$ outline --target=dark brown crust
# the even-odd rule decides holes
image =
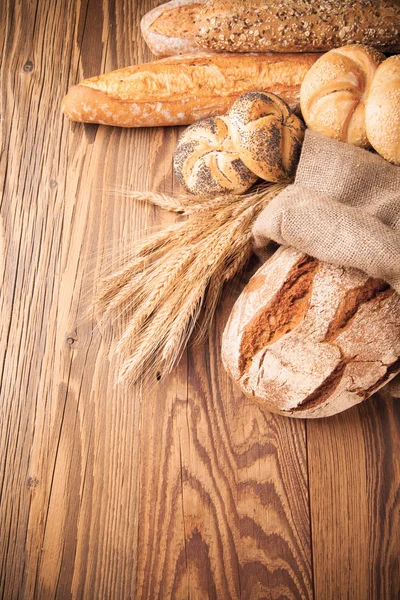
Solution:
[[[289,412],[295,413],[311,409],[322,404],[330,398],[338,386],[345,372],[346,366],[352,363],[352,359],[348,359],[342,360],[332,372],[314,392],[308,396],[295,408]],[[379,389],[396,374],[400,371],[400,358],[387,367],[385,374],[376,381],[374,385],[365,390],[349,390],[358,394],[362,400],[369,398],[373,393]]]
[[[363,400],[368,398],[370,396],[376,391],[380,389],[387,381],[391,379],[392,376],[400,372],[400,357],[395,361],[387,366],[386,373],[375,382],[375,384],[366,390],[359,390],[357,393],[361,396]]]
[[[343,359],[324,381],[317,388],[292,410],[290,412],[294,413],[310,409],[322,404],[332,395],[338,386],[344,374],[346,367],[350,361],[350,359]]]
[[[334,392],[342,379],[345,369],[349,362],[349,360],[342,360],[327,378],[308,396],[293,409],[289,412],[299,412],[303,410],[309,410],[309,409],[324,403]]]
[[[347,365],[351,364],[352,359],[348,358],[341,361],[328,377],[324,381],[321,385],[316,388],[313,393],[306,397],[296,408],[289,412],[295,413],[311,409],[322,404],[330,398],[338,386],[345,372]],[[400,358],[388,366],[385,374],[376,381],[375,384],[366,390],[353,390],[364,400],[371,396],[374,392],[378,390],[394,375],[400,371]]]
[[[393,294],[394,290],[385,282],[379,279],[369,278],[362,286],[348,290],[341,301],[329,326],[325,338],[325,342],[331,342],[347,328],[359,309],[362,305],[373,300],[384,299]]]
[[[312,285],[319,266],[319,261],[306,255],[296,263],[288,273],[285,281],[271,303],[258,312],[245,328],[240,347],[239,371],[241,376],[249,369],[254,356],[259,351],[294,329],[302,320],[307,312],[312,291]]]

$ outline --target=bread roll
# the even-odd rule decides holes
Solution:
[[[301,120],[291,112],[287,104],[277,96],[271,93],[255,92],[249,92],[238,99],[229,111],[230,130],[234,145],[241,159],[247,167],[259,177],[269,182],[290,181],[294,174],[297,166],[304,134],[305,127]]]
[[[235,149],[229,134],[229,121],[227,117],[217,117],[219,116],[200,121],[192,125],[184,131],[179,140],[174,155],[174,171],[177,178],[187,191],[199,195],[221,193],[229,191],[238,194],[244,193],[258,178],[244,165]]]
[[[400,165],[400,54],[389,58],[382,63],[378,68],[375,74],[366,103],[366,129],[368,140],[376,151],[387,160],[395,164]]]
[[[303,117],[308,127],[313,130],[332,138],[366,148],[370,145],[367,138],[365,123],[365,103],[375,73],[378,66],[385,58],[383,54],[370,48],[359,45],[351,45],[328,52],[317,61],[305,76],[301,88],[300,100]]]
[[[319,0],[315,2],[307,0],[209,0],[199,12],[196,22],[196,33],[199,45],[208,50],[240,52],[266,52],[270,51],[287,52],[316,52],[326,51],[346,44],[359,43],[372,46],[385,51],[396,51],[399,45],[400,17],[400,3],[396,0],[354,0],[350,2],[342,0]]]
[[[141,31],[144,38],[151,51],[158,57],[183,54],[202,51],[202,48],[198,45],[194,35],[194,26],[196,17],[200,9],[206,0],[173,0],[157,7],[145,14],[141,21]]]
[[[291,248],[282,247],[254,275],[235,304],[223,334],[222,355],[224,366],[246,395],[258,403],[266,410],[289,416],[303,418],[326,417],[345,410],[367,398],[395,376],[400,370],[400,296],[381,280],[370,278],[358,270],[333,266],[314,259]]]
[[[291,105],[298,105],[300,85],[306,73],[320,55],[224,54],[207,54],[201,53],[163,59],[150,63],[129,67],[86,80],[70,89],[62,104],[63,113],[72,120],[91,123],[99,123],[127,127],[178,125],[190,124],[203,118],[226,113],[238,96],[250,90],[259,89],[276,93]]]

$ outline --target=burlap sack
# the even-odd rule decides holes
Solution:
[[[394,166],[375,154],[328,138],[307,130],[294,184],[290,185],[273,200],[259,216],[253,227],[254,244],[256,249],[264,247],[271,239],[281,244],[292,246],[321,260],[344,266],[357,267],[371,276],[384,279],[400,294],[400,167]]]
[[[294,184],[290,185],[273,200],[258,217],[253,227],[254,245],[257,253],[272,240],[280,244],[292,246],[321,260],[344,266],[359,268],[371,276],[386,280],[400,294],[400,167],[394,166],[375,154],[328,138],[307,129]],[[386,387],[393,396],[400,397],[400,376]]]

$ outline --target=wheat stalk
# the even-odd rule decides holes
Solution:
[[[170,372],[180,357],[197,324],[196,341],[202,340],[207,335],[215,313],[224,283],[235,276],[246,264],[251,253],[251,226],[258,213],[286,186],[282,184],[265,184],[242,196],[227,194],[212,198],[182,196],[175,198],[162,194],[127,192],[127,197],[146,200],[184,215],[186,219],[173,224],[158,232],[152,234],[138,244],[129,263],[117,272],[104,280],[96,302],[97,311],[105,317],[118,317],[125,314],[129,317],[127,325],[117,345],[117,350],[126,358],[120,374],[120,381],[135,380],[146,370],[159,370],[164,374]],[[204,307],[202,319],[199,324],[198,317]]]

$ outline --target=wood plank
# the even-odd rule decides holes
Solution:
[[[281,422],[266,426],[261,416],[247,433],[249,439],[232,446],[224,420],[211,421],[200,435],[201,452],[190,459],[182,441],[190,436],[194,445],[198,436],[195,415],[221,409],[221,394],[215,387],[222,376],[225,393],[233,394],[221,372],[213,384],[204,373],[205,362],[189,376],[195,380],[188,403],[188,373],[184,363],[168,383],[155,392],[147,391],[142,405],[142,391],[112,388],[119,361],[107,355],[115,340],[107,330],[101,335],[81,316],[94,288],[94,280],[109,257],[121,259],[140,228],[169,219],[154,210],[108,195],[109,186],[128,185],[136,189],[173,187],[171,160],[177,130],[125,131],[66,123],[59,115],[59,104],[70,82],[144,58],[143,46],[128,46],[129,30],[139,18],[133,2],[118,7],[111,2],[80,3],[76,12],[60,2],[53,11],[42,1],[35,12],[16,6],[16,32],[21,21],[30,32],[32,59],[18,94],[23,107],[17,121],[15,172],[9,172],[6,205],[5,231],[19,233],[17,255],[23,266],[10,262],[11,244],[6,238],[5,291],[15,286],[14,299],[7,305],[11,344],[4,344],[3,404],[11,448],[25,453],[17,468],[5,447],[4,499],[7,546],[2,547],[6,577],[1,580],[4,597],[17,597],[23,589],[25,598],[104,597],[111,598],[187,596],[222,597],[250,597],[255,579],[260,579],[259,590],[272,586],[275,597],[310,597],[310,557],[304,427]],[[206,512],[203,501],[193,505],[191,484],[184,495],[183,476],[206,487],[210,498]],[[292,438],[296,461],[277,450],[278,441],[265,441],[272,435]],[[10,83],[10,65],[22,43],[13,30],[9,34],[10,63],[3,65]],[[20,184],[19,167],[33,189],[18,195],[13,187]],[[240,499],[241,509],[225,515],[224,500],[232,507]],[[268,472],[260,484],[255,484],[254,475],[264,467]],[[194,407],[191,429],[187,428],[186,406]],[[214,366],[219,359],[217,342],[210,345]],[[218,479],[226,470],[227,478],[220,493]],[[217,507],[217,520],[211,520],[210,506]],[[25,375],[26,390],[20,388],[20,375]],[[220,452],[224,462],[218,467],[216,451]],[[35,148],[39,164],[29,159]],[[197,380],[204,381],[204,390],[198,390]],[[218,427],[222,426],[224,435],[218,439]],[[201,561],[197,561],[197,545],[201,550]],[[136,564],[139,568],[138,585],[135,580]],[[143,12],[150,7],[143,3],[139,9]],[[45,52],[53,43],[54,53]],[[251,411],[243,416],[254,420]],[[61,17],[68,8],[68,20]],[[291,514],[292,502],[298,513]]]
[[[370,600],[391,600],[400,597],[400,414],[398,401],[389,399],[383,391],[361,405],[337,416],[307,423],[314,575],[315,597],[327,600],[342,598]]]
[[[138,597],[143,598],[247,599],[254,598],[312,598],[311,557],[305,437],[305,423],[263,413],[234,388],[222,368],[220,358],[220,339],[225,321],[240,289],[237,285],[225,296],[212,337],[207,345],[189,349],[188,363],[183,363],[168,390],[175,387],[176,392],[166,397],[164,389],[160,389],[158,400],[147,399],[142,408],[143,413],[140,516],[139,520]],[[184,368],[188,368],[188,389],[184,387]],[[179,533],[184,526],[184,541]]]
[[[0,559],[1,565],[0,594],[1,598],[134,597],[138,503],[139,434],[141,391],[113,388],[119,361],[108,356],[111,342],[110,331],[101,336],[82,315],[87,308],[81,298],[92,298],[95,277],[110,252],[114,258],[122,257],[139,230],[152,220],[153,210],[130,203],[116,203],[106,189],[111,185],[133,185],[140,190],[148,187],[147,157],[152,134],[69,124],[60,114],[60,101],[73,81],[125,63],[144,59],[144,45],[130,44],[132,20],[137,21],[138,13],[151,7],[144,2],[139,6],[92,2],[40,3],[9,3],[5,21],[5,59],[2,63],[3,101],[2,230],[1,342],[2,375],[0,436],[1,512]],[[122,19],[121,7],[132,17]]]
[[[312,598],[315,578],[315,598],[394,598],[399,589],[398,501],[399,414],[394,402],[376,400],[335,419],[307,424],[303,422],[265,414],[241,396],[221,368],[219,353],[221,331],[233,302],[245,281],[246,275],[227,290],[209,343],[186,352],[178,369],[164,382],[144,382],[133,388],[114,387],[120,360],[113,354],[118,328],[99,331],[92,314],[86,314],[101,272],[122,259],[145,228],[169,222],[174,218],[150,207],[111,195],[110,188],[174,190],[170,159],[179,129],[125,130],[68,123],[59,113],[60,102],[68,87],[82,78],[151,58],[137,29],[141,15],[158,2],[150,0],[72,0],[17,2],[0,3],[2,97],[0,175],[2,193],[0,216],[0,593],[1,599],[182,598]],[[311,549],[307,454],[309,458],[313,544]]]

